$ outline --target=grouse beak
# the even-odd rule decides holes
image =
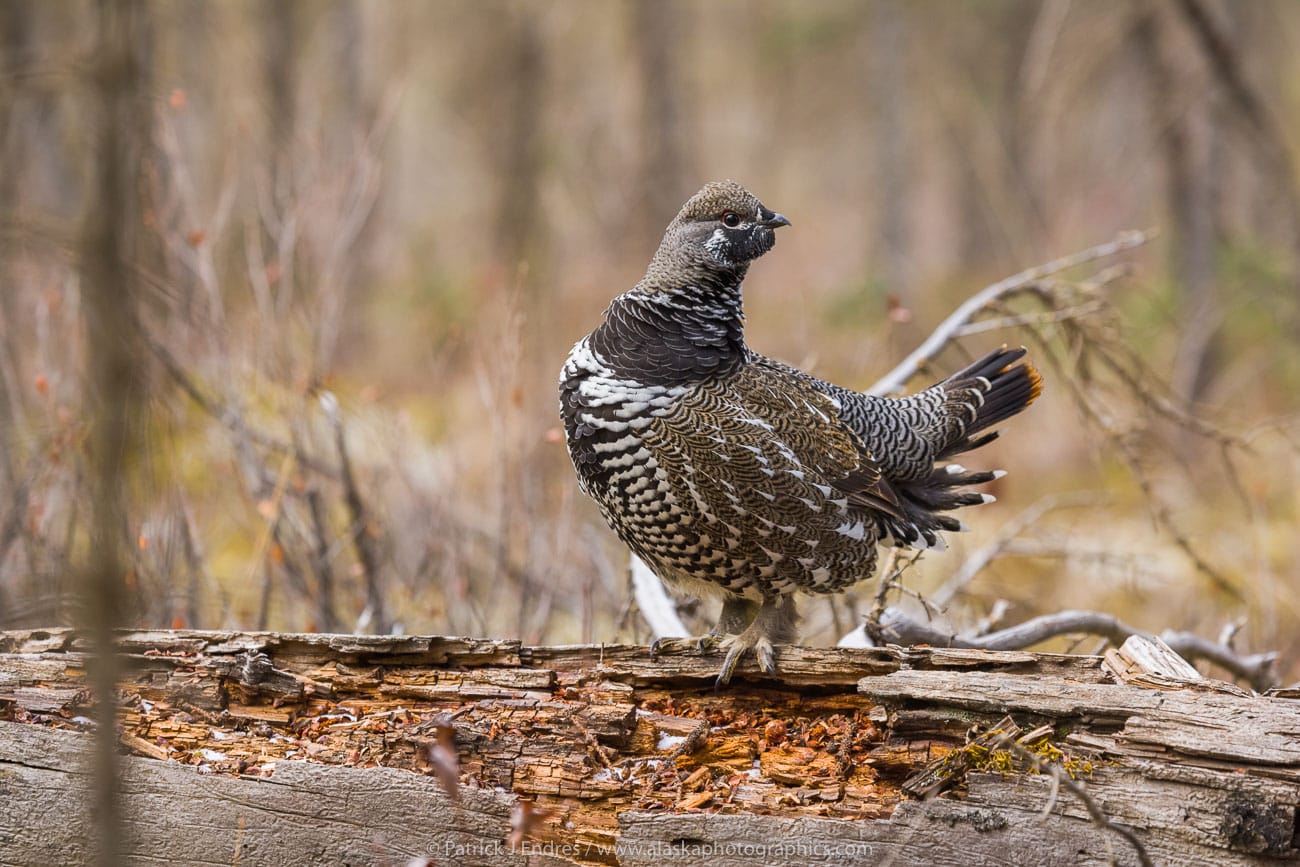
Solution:
[[[775,229],[784,226],[788,226],[792,225],[790,220],[782,214],[768,211],[764,211],[761,215],[763,218],[762,225],[771,229]]]

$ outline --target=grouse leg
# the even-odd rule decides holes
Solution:
[[[708,633],[693,639],[697,650],[702,653],[711,649],[729,636],[739,635],[753,622],[760,608],[760,604],[744,597],[728,594],[724,599],[717,623]],[[692,639],[680,639],[664,637],[655,640],[650,646],[650,654],[652,661],[667,648],[669,642],[684,641],[692,641]]]
[[[760,609],[760,604],[744,597],[732,595],[727,595],[724,599],[717,623],[709,635],[700,640],[703,646],[707,638],[718,638],[731,635],[739,635],[754,621]]]
[[[787,596],[765,598],[752,621],[741,633],[725,640],[727,654],[716,682],[716,687],[720,688],[728,683],[740,659],[749,651],[753,651],[761,670],[770,675],[776,674],[773,644],[792,644],[797,637],[796,628],[797,615],[793,597]]]
[[[742,633],[755,620],[761,604],[741,596],[728,595],[724,598],[717,623],[707,634],[696,639],[697,649],[703,653],[716,647],[727,640]]]

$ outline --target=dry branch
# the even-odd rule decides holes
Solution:
[[[633,594],[638,610],[650,629],[652,638],[688,637],[691,633],[682,621],[673,600],[660,580],[638,556],[632,553],[629,565]]]
[[[237,409],[207,395],[169,350],[160,341],[149,335],[137,320],[137,328],[149,350],[178,387],[204,412],[220,423],[231,434],[237,449],[241,448],[241,443],[251,443],[279,455],[293,455],[300,465],[333,480],[338,474],[334,468],[301,452],[291,442],[280,439],[252,427]]]
[[[382,634],[390,632],[392,627],[380,582],[380,557],[373,534],[374,529],[352,469],[352,463],[346,443],[346,436],[337,399],[331,392],[321,392],[320,401],[333,429],[345,499],[351,523],[351,535],[365,583],[367,604],[361,619],[368,625],[373,625],[374,631]]]
[[[1099,497],[1086,491],[1047,496],[1034,503],[1000,527],[997,534],[992,541],[966,558],[958,569],[933,593],[929,594],[928,602],[942,609],[949,605],[975,578],[986,567],[1009,547],[1015,538],[1035,524],[1048,513],[1056,509],[1080,507],[1097,504]]]
[[[870,395],[887,395],[901,392],[908,381],[929,365],[959,334],[978,315],[1009,296],[1030,289],[1043,280],[1075,267],[1112,256],[1147,243],[1155,235],[1151,232],[1131,231],[1120,235],[1113,240],[1026,270],[984,288],[967,299],[936,328],[927,339],[892,370],[865,391]]]
[[[958,635],[918,621],[897,608],[888,607],[877,622],[867,621],[863,628],[876,644],[920,645],[1005,651],[1029,648],[1058,636],[1084,634],[1100,636],[1117,645],[1134,636],[1154,638],[1153,634],[1127,624],[1113,615],[1095,611],[1067,610],[1032,618],[1014,626],[984,634]],[[1211,662],[1262,691],[1277,687],[1277,653],[1241,654],[1224,644],[1215,643],[1186,632],[1167,631],[1159,637],[1176,652],[1190,660]]]

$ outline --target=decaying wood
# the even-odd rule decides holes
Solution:
[[[712,691],[719,660],[680,641],[651,662],[646,648],[621,646],[527,647],[515,642],[452,638],[157,631],[120,636],[130,673],[121,690],[127,852],[136,861],[224,864],[409,864],[654,864],[1138,864],[1139,849],[1156,864],[1267,864],[1300,858],[1300,701],[1256,696],[1187,677],[1167,656],[1140,647],[1105,663],[1097,657],[952,649],[781,649],[779,681],[743,665],[730,689]],[[0,633],[0,865],[86,861],[92,820],[83,768],[89,752],[86,640],[68,629]],[[1147,659],[1163,660],[1161,671],[1143,671]]]

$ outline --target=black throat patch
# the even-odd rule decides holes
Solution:
[[[741,287],[737,286],[704,287],[691,286],[671,291],[631,292],[617,298],[607,310],[605,321],[591,334],[592,348],[621,376],[656,385],[676,385],[705,380],[733,372],[745,362]]]

